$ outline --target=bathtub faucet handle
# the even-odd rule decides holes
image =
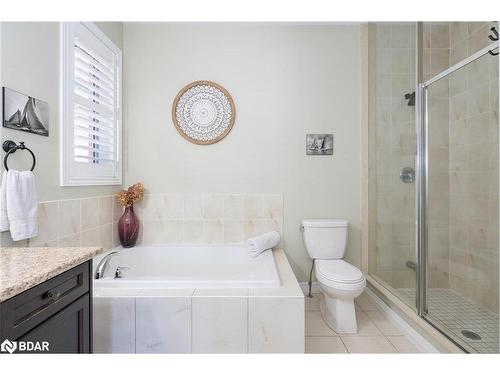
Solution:
[[[115,278],[122,278],[122,270],[126,270],[130,269],[130,267],[118,266],[116,269],[115,274]]]

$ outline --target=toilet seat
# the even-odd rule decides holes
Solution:
[[[365,282],[365,278],[362,273],[358,268],[343,260],[315,260],[316,272],[316,277],[320,283],[330,287],[345,290],[355,290],[361,287],[364,288]]]

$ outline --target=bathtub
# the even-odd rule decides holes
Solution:
[[[238,288],[275,288],[280,286],[280,282],[273,256],[271,251],[267,251],[254,258],[249,256],[245,247],[241,246],[195,246],[177,245],[175,246],[138,247],[128,249],[117,248],[118,254],[112,257],[109,263],[109,267],[104,278],[94,280],[94,288]],[[121,272],[121,278],[114,278],[116,267],[128,267]],[[102,257],[94,261],[95,268]]]
[[[99,353],[304,353],[304,297],[283,249],[268,251],[255,258],[250,258],[243,246],[185,245],[141,246],[130,249],[117,249],[119,254],[112,258],[104,279],[93,279],[93,334],[94,352]],[[130,267],[122,271],[122,278],[114,279],[115,269],[119,267]],[[103,256],[94,259],[94,268]]]

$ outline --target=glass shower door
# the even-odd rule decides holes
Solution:
[[[422,290],[421,315],[468,352],[498,353],[499,349],[499,152],[498,56],[489,54],[489,47],[480,51],[423,84],[421,90],[424,113],[423,123],[425,136],[424,178],[426,183],[425,193],[425,244],[425,277],[419,285]]]
[[[415,153],[416,147],[415,106],[416,68],[415,62],[416,46],[416,22],[391,22],[370,23],[369,58],[369,99],[369,161],[369,224],[369,258],[368,273],[373,280],[416,310],[416,274],[415,227]]]

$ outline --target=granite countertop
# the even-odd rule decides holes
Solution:
[[[102,247],[46,247],[18,248],[14,247],[8,248],[4,247],[0,249],[0,302],[4,301],[64,272],[76,266],[89,260],[104,251]]]

